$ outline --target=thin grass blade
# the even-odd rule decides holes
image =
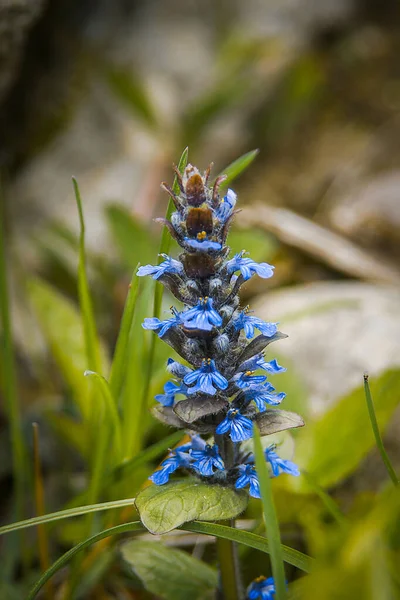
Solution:
[[[119,332],[114,355],[110,374],[109,383],[113,396],[118,402],[123,386],[126,368],[128,363],[129,347],[129,337],[135,312],[139,289],[139,279],[136,275],[137,267],[132,276],[122,318]]]
[[[86,269],[85,246],[85,227],[81,197],[79,188],[76,179],[72,178],[76,201],[79,215],[80,227],[79,252],[78,281],[78,287],[79,297],[82,314],[83,329],[84,333],[87,358],[87,368],[98,372],[102,372],[100,349],[95,321],[93,312],[93,308],[88,281]]]
[[[221,172],[218,176],[226,175],[226,179],[221,183],[221,189],[228,187],[234,180],[246,170],[256,157],[259,152],[258,148],[243,155],[234,161],[223,170]]]
[[[73,547],[56,561],[40,578],[31,590],[27,600],[33,600],[37,595],[40,590],[54,574],[72,560],[74,556],[86,548],[103,539],[131,531],[146,531],[140,521],[136,521],[109,528],[87,539]],[[269,546],[265,538],[249,532],[241,531],[230,527],[208,523],[196,522],[196,521],[178,528],[182,530],[202,533],[248,545],[248,546],[266,553],[270,552]],[[311,568],[311,559],[299,552],[287,547],[283,547],[282,551],[288,563],[292,564],[308,572]]]
[[[265,459],[261,441],[261,437],[257,426],[255,425],[253,429],[254,438],[253,438],[256,469],[259,481],[263,511],[266,528],[270,549],[272,572],[274,578],[276,590],[276,600],[284,600],[287,598],[283,557],[280,539],[279,525],[275,509],[269,470]]]
[[[116,403],[111,391],[110,386],[106,379],[102,376],[95,372],[87,370],[84,375],[93,379],[99,389],[104,401],[105,410],[105,414],[109,419],[112,425],[114,435],[113,439],[113,443],[115,450],[116,464],[122,460],[122,448],[121,427],[121,423],[117,408]]]
[[[145,383],[143,393],[143,405],[147,401],[149,393],[150,384],[153,367],[155,350],[156,336],[152,335],[145,377]],[[160,316],[162,301],[164,287],[160,284],[156,282],[155,287],[153,307],[153,316],[159,318]],[[162,233],[159,254],[166,254],[169,252],[171,241],[171,237],[165,226]],[[185,147],[178,164],[178,169],[180,173],[183,173],[188,161],[188,147]],[[172,199],[169,199],[169,201],[166,213],[166,218],[169,219],[174,209],[174,205]],[[180,190],[179,188],[177,176],[175,177],[172,189],[175,194],[179,194]],[[159,263],[163,260],[160,256]]]
[[[398,486],[400,482],[388,456],[386,452],[380,432],[375,412],[374,405],[369,385],[369,378],[366,373],[364,376],[364,389],[371,425],[375,438],[376,444],[389,476],[395,486]]]

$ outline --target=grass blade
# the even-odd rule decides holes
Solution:
[[[145,379],[145,383],[143,393],[143,405],[145,404],[148,398],[151,379],[153,368],[156,340],[157,338],[154,334],[151,339]],[[159,318],[160,316],[164,287],[159,283],[155,283],[155,287],[153,309],[153,316]],[[162,233],[159,254],[168,253],[170,248],[171,241],[171,237],[166,227],[164,227]],[[188,161],[188,147],[186,147],[183,152],[179,161],[178,166],[179,171],[183,174]],[[174,205],[172,200],[170,197],[166,213],[166,218],[169,219],[174,209]],[[174,193],[179,194],[180,191],[176,175],[175,177],[172,189]],[[160,256],[159,263],[163,260]]]
[[[33,600],[40,590],[55,573],[63,567],[78,553],[97,542],[103,539],[131,531],[146,531],[142,524],[138,521],[136,521],[109,528],[87,539],[73,547],[56,561],[41,577],[31,590],[27,600]],[[220,538],[243,543],[253,548],[267,553],[270,551],[266,539],[250,532],[240,531],[230,527],[208,523],[195,522],[180,527],[181,530],[202,533]],[[288,562],[308,572],[311,567],[311,560],[306,556],[290,548],[283,547],[283,553]]]
[[[269,471],[264,455],[259,431],[256,425],[253,428],[254,437],[253,441],[254,445],[255,463],[259,480],[264,517],[270,548],[272,572],[274,579],[276,590],[276,600],[285,600],[287,596],[286,590],[285,575],[280,537],[279,525],[275,509],[272,492],[272,488]]]
[[[96,383],[100,391],[104,401],[105,413],[109,418],[114,430],[113,444],[115,444],[116,463],[120,462],[122,459],[121,423],[116,404],[109,384],[106,379],[97,373],[96,372],[87,370],[84,375],[88,377],[92,377]]]
[[[266,553],[270,553],[270,545],[268,541],[265,537],[254,533],[241,530],[224,525],[206,522],[195,521],[181,526],[178,529],[214,536],[218,538],[231,540],[232,541]],[[311,572],[313,563],[313,559],[307,555],[301,552],[286,546],[282,544],[282,550],[284,561],[307,573]]]
[[[221,189],[225,188],[231,184],[243,171],[247,169],[250,164],[251,164],[258,154],[260,150],[256,149],[243,155],[234,161],[223,170],[221,172],[218,176],[226,175],[226,179],[221,183]]]
[[[41,516],[35,517],[0,527],[0,536],[16,531],[49,523],[68,518],[71,518],[101,511],[115,509],[127,506],[134,506],[135,498],[126,499],[77,507],[51,513]]]
[[[126,301],[120,327],[112,364],[109,381],[110,387],[114,398],[118,401],[122,390],[126,367],[128,363],[129,337],[131,329],[137,301],[139,288],[139,279],[136,275],[137,267],[133,274]]]
[[[375,439],[377,447],[381,455],[382,460],[387,470],[389,476],[395,486],[399,486],[399,480],[392,465],[384,447],[383,441],[380,432],[375,412],[372,396],[370,390],[368,378],[369,380],[368,374],[364,374],[364,388],[367,405],[371,424]]]
[[[100,373],[102,370],[100,351],[95,321],[93,313],[93,309],[86,269],[85,246],[85,228],[81,198],[78,184],[74,176],[72,179],[79,216],[80,226],[79,251],[78,282],[78,288],[80,304],[82,313],[83,327],[88,365],[87,368]]]
[[[306,471],[302,470],[302,475],[306,480],[309,486],[320,499],[324,505],[327,510],[336,521],[340,525],[344,525],[347,521],[345,516],[340,509],[336,503],[332,498],[322,487],[318,485],[313,476]]]

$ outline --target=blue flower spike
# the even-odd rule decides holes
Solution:
[[[242,251],[235,255],[236,256],[225,264],[229,275],[239,270],[245,282],[255,274],[265,279],[272,277],[274,268],[273,266],[266,263],[258,263],[249,258],[243,258],[245,251]]]
[[[182,305],[171,308],[172,314],[166,319],[156,316],[145,319],[142,327],[153,332],[170,346],[175,354],[166,363],[172,379],[165,384],[163,392],[154,397],[161,405],[153,413],[164,423],[190,432],[191,442],[173,449],[150,478],[156,485],[165,485],[179,468],[210,485],[222,485],[245,490],[251,497],[260,498],[260,489],[253,457],[240,445],[253,437],[253,420],[269,421],[263,432],[275,433],[281,426],[282,419],[269,419],[259,414],[274,406],[269,412],[278,416],[285,393],[278,393],[268,380],[270,376],[287,370],[274,359],[267,361],[264,356],[266,346],[284,336],[277,331],[277,323],[265,321],[250,312],[249,307],[241,308],[240,287],[255,274],[264,279],[272,278],[274,267],[265,262],[257,263],[244,250],[230,257],[227,237],[236,208],[237,196],[233,190],[221,187],[227,176],[221,175],[209,184],[210,167],[203,172],[189,163],[182,171],[175,167],[177,187],[163,186],[172,199],[175,209],[168,220],[160,219],[181,249],[177,259],[162,253],[159,265],[145,265],[138,269],[137,276],[148,275],[163,284]],[[286,473],[296,476],[300,472],[295,464],[279,457],[275,447],[267,438],[264,454],[271,478]],[[274,581],[261,577],[250,585],[246,596],[252,600],[271,600],[275,594]],[[293,426],[303,422],[300,417],[291,419]]]
[[[189,329],[197,329],[207,331],[211,331],[215,327],[220,327],[222,324],[222,318],[219,314],[213,307],[213,299],[207,296],[203,298],[199,297],[199,303],[194,307],[181,313],[180,316],[185,327]]]
[[[184,377],[184,382],[186,385],[197,384],[192,387],[188,388],[188,394],[191,395],[197,393],[202,393],[210,395],[215,395],[218,389],[223,390],[228,387],[228,380],[217,370],[214,359],[207,358],[209,359],[203,359],[200,369],[195,370],[188,374]]]
[[[275,600],[275,593],[276,591],[274,583],[274,579],[271,577],[267,578],[263,576],[260,576],[253,581],[249,586],[247,590],[246,600]]]
[[[165,254],[161,254],[165,259],[158,265],[148,265],[139,267],[137,274],[139,276],[144,276],[151,275],[153,279],[157,280],[158,279],[165,274],[169,273],[174,274],[178,274],[180,275],[184,273],[183,263],[174,259]]]

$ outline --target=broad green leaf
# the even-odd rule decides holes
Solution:
[[[300,431],[296,439],[296,461],[300,467],[306,469],[319,485],[323,487],[328,487],[342,480],[356,469],[361,461],[374,446],[375,442],[366,405],[363,386],[360,386],[339,401],[318,420],[307,422],[307,427]],[[377,420],[381,429],[387,425],[395,409],[399,405],[400,385],[400,370],[390,370],[370,382],[371,391],[373,395]],[[310,491],[301,485],[301,478],[293,483],[303,491]]]
[[[81,318],[78,310],[74,304],[46,282],[37,278],[32,278],[27,285],[28,295],[45,338],[50,347],[52,355],[65,380],[70,387],[75,402],[84,418],[88,419],[90,415],[90,396],[87,382],[84,377],[84,372],[88,367]],[[106,353],[103,348],[102,355],[104,364]]]
[[[105,75],[110,87],[115,94],[131,111],[135,115],[142,119],[144,123],[152,128],[156,126],[157,122],[156,116],[145,86],[145,82],[140,80],[138,76],[125,69],[117,69],[113,67],[106,70]]]
[[[243,155],[234,161],[221,171],[220,175],[226,175],[226,178],[221,185],[221,188],[225,188],[230,185],[232,181],[236,179],[243,171],[247,169],[250,164],[251,164],[258,154],[260,150],[256,149]]]
[[[188,478],[184,480],[170,483],[160,486],[152,485],[140,492],[136,500],[136,505],[143,523],[152,534],[161,534],[166,533],[186,522],[198,519],[209,521],[234,518],[244,511],[247,505],[248,497],[246,492],[237,492],[231,488],[205,484],[194,478]]]
[[[234,254],[238,253],[242,250],[244,250],[250,254],[251,258],[257,262],[266,261],[270,260],[278,247],[277,243],[272,236],[260,230],[254,229],[239,229],[233,225],[233,229],[229,232],[228,244],[231,249],[231,253]],[[237,216],[238,220],[240,221],[240,216]]]
[[[153,265],[157,258],[157,244],[156,240],[148,229],[136,219],[133,216],[126,208],[116,205],[109,205],[106,210],[106,214],[113,240],[120,253],[121,257],[125,264],[130,269],[136,269],[139,262],[143,265],[150,263]]]
[[[117,402],[120,397],[128,364],[129,352],[129,338],[132,326],[135,311],[139,288],[139,279],[136,275],[137,268],[135,268],[132,278],[127,297],[121,322],[113,359],[109,381],[112,393]]]
[[[253,439],[255,459],[255,465],[258,477],[260,489],[265,525],[268,533],[268,539],[270,547],[272,573],[274,578],[276,589],[276,600],[285,600],[287,596],[286,589],[284,564],[280,538],[279,524],[275,508],[269,469],[266,462],[259,429],[255,424],[253,427]]]
[[[204,600],[213,598],[218,581],[217,570],[183,551],[167,547],[160,543],[132,540],[122,545],[121,551],[123,558],[132,568],[135,573],[142,581],[147,590],[166,600]]]

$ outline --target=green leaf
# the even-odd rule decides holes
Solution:
[[[305,468],[320,486],[325,487],[333,485],[342,480],[356,469],[361,461],[374,446],[375,442],[369,418],[368,412],[365,407],[364,387],[360,386],[339,401],[318,420],[308,422],[306,428],[297,435],[296,442],[296,461],[301,468]],[[400,384],[400,370],[393,369],[386,372],[371,383],[371,389],[374,399],[376,417],[382,429],[386,426],[399,402]],[[302,486],[302,477],[292,483],[300,491],[309,491],[306,486]]]
[[[221,185],[221,188],[225,188],[229,186],[243,171],[247,169],[250,164],[251,164],[258,154],[260,150],[256,149],[243,155],[234,161],[230,164],[223,170],[221,172],[219,176],[223,175],[227,176]]]
[[[126,300],[113,359],[109,381],[111,390],[114,397],[117,401],[120,397],[123,386],[129,355],[129,338],[132,326],[138,295],[140,279],[136,276],[137,266],[133,273],[131,282]]]
[[[262,436],[273,434],[285,430],[305,426],[302,417],[296,413],[279,409],[268,409],[263,412],[256,415],[255,420]]]
[[[263,511],[270,549],[272,572],[276,588],[276,600],[285,600],[287,596],[286,589],[284,564],[283,563],[283,555],[281,546],[279,525],[275,508],[269,469],[266,462],[261,441],[260,433],[258,427],[254,424],[253,431],[253,439],[255,458],[255,465],[259,481]]]
[[[193,477],[180,481],[174,482],[161,486],[151,485],[140,493],[135,502],[142,521],[146,528],[153,534],[161,534],[166,533],[186,522],[198,519],[207,520],[221,520],[234,518],[244,511],[247,505],[248,499],[247,493],[243,492],[239,493],[229,488],[216,485],[211,486],[203,483]]]
[[[167,547],[160,543],[132,540],[122,546],[121,551],[123,558],[132,568],[135,573],[143,582],[146,589],[156,595],[166,600],[201,600],[212,599],[218,582],[217,571],[213,568],[183,551]]]
[[[122,260],[129,269],[136,269],[138,262],[145,264],[152,263],[156,260],[157,250],[156,241],[149,230],[132,215],[126,208],[116,205],[111,205],[106,208],[106,215],[113,240],[120,253]]]
[[[148,95],[144,82],[139,80],[138,75],[134,76],[131,72],[125,69],[108,68],[105,73],[106,78],[110,87],[117,97],[131,110],[134,115],[139,117],[147,125],[152,128],[156,127],[157,121],[156,116]]]

